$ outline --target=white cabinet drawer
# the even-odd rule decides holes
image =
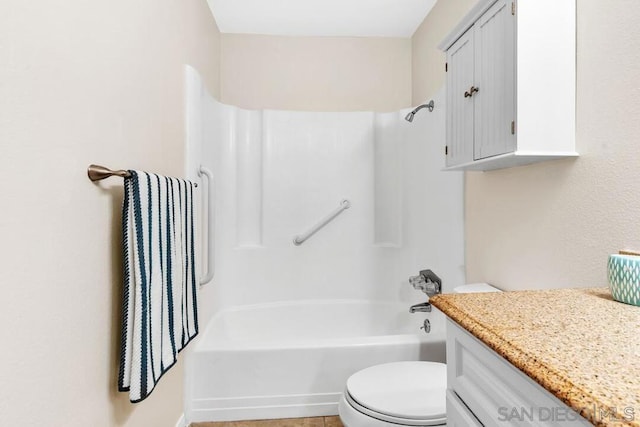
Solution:
[[[483,427],[482,425],[468,409],[451,389],[447,390],[446,399],[447,427]]]
[[[591,424],[488,347],[448,318],[447,323],[447,371],[448,387],[453,390],[484,426],[529,426],[533,427],[548,426],[590,426]]]

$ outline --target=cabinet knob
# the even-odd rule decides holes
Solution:
[[[472,87],[468,90],[470,91],[465,91],[464,96],[465,98],[470,97],[472,97],[474,93],[478,92],[479,90],[480,89],[474,86],[470,86]]]

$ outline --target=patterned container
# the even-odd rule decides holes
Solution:
[[[640,306],[640,256],[620,255],[616,254],[609,256],[608,267],[608,280],[613,299],[617,301],[637,306]]]

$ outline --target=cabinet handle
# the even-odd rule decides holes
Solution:
[[[478,88],[474,86],[470,86],[472,87],[468,90],[470,91],[465,91],[464,96],[465,98],[470,97],[472,97],[474,93],[479,92],[479,88]]]

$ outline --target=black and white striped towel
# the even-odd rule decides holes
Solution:
[[[128,391],[132,402],[142,401],[151,393],[160,378],[177,360],[177,354],[198,332],[197,299],[197,270],[195,266],[194,217],[194,190],[191,182],[180,179],[164,177],[140,171],[130,171],[131,177],[125,179],[125,193],[123,213],[124,289],[122,338],[118,387],[120,391]]]

